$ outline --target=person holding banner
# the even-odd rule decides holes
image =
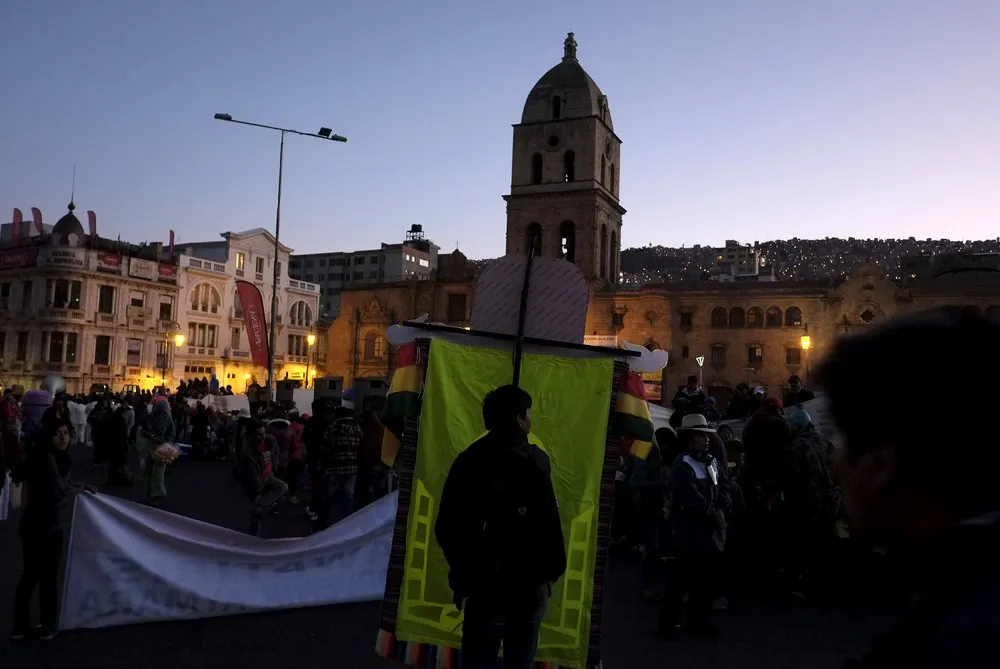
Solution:
[[[47,641],[57,634],[58,612],[58,571],[63,545],[63,511],[74,487],[69,484],[70,457],[68,453],[71,437],[68,424],[49,422],[43,424],[28,455],[23,471],[27,492],[27,501],[20,523],[20,532],[23,554],[23,572],[16,588],[14,602],[14,624],[10,639],[16,641],[25,639],[31,632],[30,605],[35,589],[39,590],[41,617],[40,638]],[[96,493],[94,486],[83,486],[88,492]]]

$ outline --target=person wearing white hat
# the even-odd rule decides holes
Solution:
[[[678,433],[684,453],[676,462],[672,473],[671,488],[673,503],[671,516],[676,554],[666,594],[660,612],[659,623],[661,635],[672,639],[678,629],[684,594],[688,595],[688,629],[695,634],[712,636],[718,633],[708,620],[719,577],[720,560],[725,541],[726,516],[730,505],[728,490],[720,482],[721,465],[710,453],[710,437],[715,431],[702,414],[690,414],[683,417]]]

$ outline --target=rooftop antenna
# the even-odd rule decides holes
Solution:
[[[75,181],[76,167],[74,163],[72,172],[71,195],[71,204],[75,202]]]

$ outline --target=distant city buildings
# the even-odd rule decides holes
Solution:
[[[347,287],[411,280],[423,280],[431,277],[438,265],[439,247],[425,237],[422,225],[413,224],[401,243],[382,243],[379,249],[302,254],[292,255],[289,267],[289,276],[299,280],[318,283],[321,291],[320,312],[323,317],[332,318],[339,314],[340,292]]]
[[[989,265],[1000,251],[1000,239],[974,241],[877,239],[833,238],[810,240],[795,239],[744,244],[729,239],[722,249],[697,245],[679,248],[652,246],[625,249],[621,253],[622,272],[621,285],[629,289],[663,282],[718,280],[724,282],[746,280],[763,281],[839,281],[848,275],[860,263],[872,263],[883,267],[890,280],[900,283],[919,278],[948,264],[973,262]]]

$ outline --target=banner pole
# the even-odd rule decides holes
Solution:
[[[526,317],[527,305],[530,288],[530,278],[535,250],[535,244],[531,244],[528,251],[525,273],[520,299],[517,333],[517,337],[515,342],[514,361],[513,379],[512,383],[515,387],[519,385],[520,375],[524,344],[524,335],[526,323]]]

